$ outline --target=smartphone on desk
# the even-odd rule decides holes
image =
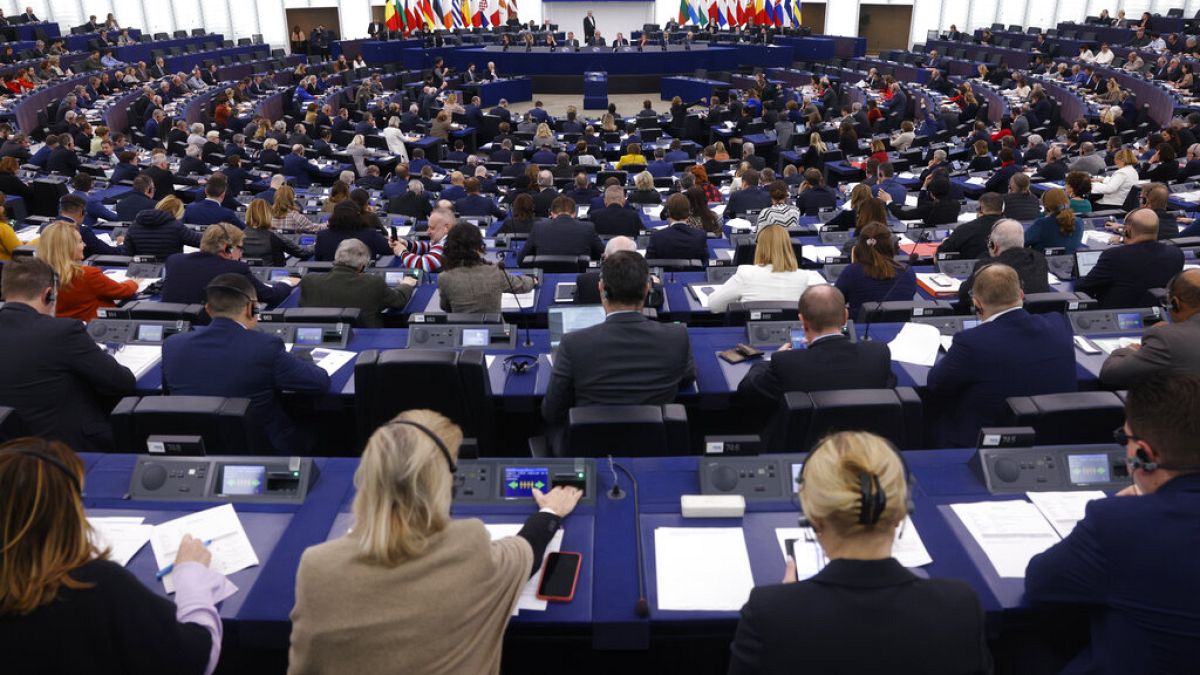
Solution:
[[[547,555],[543,567],[543,572],[538,588],[537,595],[538,599],[566,602],[572,601],[578,579],[582,557],[580,553],[568,552],[552,552]]]

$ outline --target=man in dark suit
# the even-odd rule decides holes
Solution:
[[[595,227],[597,233],[604,236],[624,236],[636,238],[642,230],[643,225],[641,217],[637,211],[626,207],[625,191],[619,186],[608,186],[604,192],[604,208],[588,212],[589,217]]]
[[[206,287],[205,309],[212,318],[210,325],[173,336],[163,344],[162,379],[164,392],[175,395],[242,397],[251,399],[251,414],[264,425],[271,445],[279,454],[297,454],[310,449],[311,440],[294,433],[293,425],[278,400],[278,393],[285,390],[318,395],[329,390],[329,375],[314,363],[287,352],[279,336],[256,331],[256,288],[243,274],[229,273],[216,276]]]
[[[380,311],[387,308],[404,308],[410,300],[417,282],[415,278],[407,276],[394,288],[389,288],[383,275],[363,273],[372,260],[371,251],[359,239],[346,239],[339,244],[334,256],[334,265],[329,273],[306,274],[301,280],[299,307],[356,307],[361,309],[360,320],[362,327],[377,328],[382,326]]]
[[[1152,209],[1140,208],[1129,213],[1124,220],[1124,244],[1106,249],[1100,256],[1092,270],[1084,277],[1075,282],[1074,289],[1087,293],[1098,299],[1100,308],[1128,308],[1153,306],[1157,302],[1148,289],[1164,287],[1171,278],[1182,270],[1184,255],[1179,247],[1158,241],[1159,218]]]
[[[1088,502],[1084,516],[1066,538],[1030,560],[1025,573],[1025,595],[1032,603],[1059,603],[1088,608],[1091,631],[1090,643],[1062,672],[1144,672],[1173,673],[1196,672],[1200,650],[1200,581],[1189,562],[1195,558],[1200,508],[1200,452],[1195,440],[1200,436],[1200,377],[1194,374],[1159,375],[1130,391],[1127,399],[1125,425],[1115,436],[1123,445],[1133,484],[1114,496]]]
[[[368,34],[373,40],[387,40],[388,30],[385,23],[373,21],[369,23]]]
[[[759,187],[760,177],[758,171],[751,169],[744,172],[741,177],[741,188],[730,194],[724,214],[727,218],[735,218],[749,210],[759,211],[771,205],[771,199],[769,193]]]
[[[271,285],[265,284],[252,274],[248,265],[241,261],[244,232],[230,224],[218,223],[209,226],[204,232],[198,252],[174,254],[167,258],[161,296],[162,301],[192,304],[203,302],[205,297],[205,289],[216,276],[231,273],[243,275],[252,285],[258,300],[272,307],[287,299],[293,287],[299,283],[298,279],[287,277]]]
[[[576,203],[568,197],[558,197],[553,201],[550,211],[553,218],[535,223],[519,257],[519,265],[524,266],[529,258],[536,255],[587,255],[596,260],[603,254],[604,245],[592,224],[575,220]]]
[[[584,39],[586,44],[592,44],[596,31],[596,23],[592,11],[589,10],[583,21],[583,25]]]
[[[110,178],[110,184],[116,184],[125,181],[130,181],[139,175],[139,168],[137,152],[131,151],[121,151],[117,157],[118,161]]]
[[[1023,168],[1016,163],[1014,157],[1012,150],[1009,148],[1002,148],[999,153],[1000,166],[985,183],[984,192],[993,192],[1004,193],[1008,191],[1009,182],[1013,175],[1022,172]]]
[[[704,230],[692,227],[686,222],[691,213],[690,204],[686,196],[677,193],[670,196],[666,203],[667,218],[670,224],[666,227],[651,233],[646,255],[647,259],[679,259],[708,261],[707,235]]]
[[[465,181],[465,195],[454,202],[454,208],[457,215],[462,216],[492,216],[496,218],[503,218],[504,213],[490,197],[486,197],[481,194],[481,184],[478,178],[471,177]]]
[[[283,158],[282,173],[292,179],[292,183],[295,187],[302,188],[308,187],[316,180],[320,178],[321,172],[319,168],[305,157],[304,145],[294,144],[291,153]]]
[[[150,164],[141,174],[150,177],[155,186],[154,195],[159,199],[174,195],[174,186],[175,176],[169,169],[169,161],[165,152],[155,152],[151,157]]]
[[[542,415],[551,426],[565,423],[571,407],[598,405],[661,405],[673,402],[680,385],[690,384],[695,379],[695,367],[685,326],[649,321],[641,312],[651,282],[646,261],[635,252],[619,251],[606,258],[601,269],[600,291],[607,316],[605,323],[564,335],[553,356],[553,369],[542,406]]]
[[[205,199],[194,202],[186,207],[183,220],[184,224],[203,225],[210,225],[216,223],[228,223],[245,230],[245,224],[234,211],[222,205],[224,201],[227,188],[227,181],[222,174],[213,174],[205,186]]]
[[[1001,263],[1013,268],[1020,278],[1022,290],[1026,293],[1039,293],[1051,291],[1048,281],[1048,266],[1043,252],[1024,247],[1024,229],[1020,222],[1012,219],[1004,219],[997,222],[993,228],[987,241],[987,255],[977,260],[970,277],[962,282],[959,289],[959,304],[969,309],[970,305],[971,290],[977,273],[986,266],[995,263]]]
[[[154,199],[154,185],[149,176],[139,176],[134,179],[131,193],[124,197],[117,203],[116,212],[119,220],[129,222],[141,211],[154,208],[156,203]]]
[[[739,394],[775,405],[786,392],[806,392],[833,389],[873,389],[895,387],[896,379],[891,369],[890,353],[886,345],[876,342],[853,342],[841,332],[849,319],[843,294],[833,285],[818,285],[807,288],[799,302],[799,312],[805,336],[806,348],[794,350],[790,342],[783,344],[770,360],[756,363],[737,386]]]
[[[533,197],[535,215],[539,217],[547,217],[550,213],[551,206],[560,196],[558,192],[554,187],[554,181],[553,174],[547,170],[542,170],[538,172],[537,185],[539,190]]]
[[[1200,270],[1185,270],[1173,278],[1167,287],[1166,307],[1171,322],[1162,322],[1148,328],[1143,335],[1140,343],[1114,350],[1105,361],[1099,375],[1101,382],[1107,387],[1115,389],[1128,389],[1161,372],[1173,372],[1200,373]]]
[[[995,224],[1001,220],[1004,208],[1004,199],[1002,194],[994,193],[985,193],[979,198],[978,218],[957,226],[938,248],[939,253],[944,252],[958,253],[960,259],[977,259],[987,255],[989,237]]]
[[[939,447],[974,447],[980,427],[994,424],[1010,396],[1026,396],[1075,391],[1077,387],[1075,358],[1072,331],[1062,313],[1030,314],[1022,306],[1024,297],[1016,270],[998,263],[977,272],[971,300],[981,325],[957,333],[949,352],[929,371],[927,384],[930,394],[937,396],[940,409],[945,411],[939,426],[942,436]]]
[[[502,99],[497,103],[499,104],[488,111],[489,115],[500,118],[502,122],[511,123],[512,119],[512,115],[508,108],[508,103],[506,99]]]
[[[115,449],[108,414],[118,397],[133,394],[136,382],[133,374],[103,350],[87,332],[84,324],[75,319],[55,318],[56,282],[52,269],[41,259],[26,256],[6,263],[0,288],[6,304],[0,309],[0,347],[6,355],[5,376],[0,379],[0,405],[12,407],[31,435],[64,442],[76,451],[111,451]]]
[[[59,138],[60,144],[58,148],[52,151],[47,160],[46,170],[68,176],[74,176],[82,163],[75,151],[75,145],[73,137],[69,134],[61,134]]]

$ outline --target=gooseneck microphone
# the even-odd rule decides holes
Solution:
[[[498,268],[504,276],[507,285],[510,293],[514,296],[514,300],[517,305],[519,312],[524,312],[524,309],[520,302],[519,297],[512,283],[511,276],[505,271],[503,253],[497,263]],[[525,338],[522,346],[527,348],[533,346],[528,323],[526,320],[524,330]]]
[[[635,605],[635,614],[640,618],[648,618],[650,611],[645,589],[645,579],[644,556],[642,537],[642,526],[640,518],[640,505],[637,479],[625,466],[615,463],[610,455],[609,458],[610,468],[618,469],[629,478],[632,488],[635,521],[637,574],[638,584],[638,599]],[[621,489],[616,485],[615,472],[614,473],[614,488],[609,493],[610,498],[617,499]]]

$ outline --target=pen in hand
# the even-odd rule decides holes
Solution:
[[[175,565],[174,561],[157,572],[155,576],[156,580],[160,580],[167,575],[173,572]],[[212,543],[213,539],[209,539],[202,542],[204,547],[208,547]]]

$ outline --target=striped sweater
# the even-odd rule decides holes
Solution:
[[[435,272],[440,270],[443,264],[445,238],[436,243],[424,240],[412,242],[409,247],[407,252],[401,256],[401,266],[405,268],[420,269],[426,272]]]

